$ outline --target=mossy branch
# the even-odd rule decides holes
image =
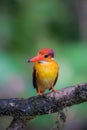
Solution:
[[[13,120],[10,125],[8,129],[9,130],[22,130],[22,129],[24,126],[26,121],[29,120],[33,119],[35,116],[47,114],[55,113],[62,110],[66,107],[72,106],[73,105],[82,103],[87,101],[87,83],[82,83],[84,84],[73,85],[75,86],[70,86],[66,88],[64,88],[55,92],[56,93],[50,92],[52,93],[45,94],[42,96],[37,96],[31,97],[27,99],[20,98],[2,99],[0,99],[0,115],[2,116],[6,115],[8,116],[12,116],[13,118]]]

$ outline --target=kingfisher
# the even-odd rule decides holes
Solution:
[[[54,88],[56,82],[58,78],[59,71],[59,67],[57,63],[54,59],[54,51],[52,49],[48,48],[44,48],[40,50],[39,50],[37,54],[38,55],[30,59],[28,59],[29,64],[31,62],[35,62],[33,69],[33,85],[36,90],[38,94],[39,95],[43,95],[43,94],[47,89],[49,90],[53,90],[51,91],[56,92],[56,90]]]

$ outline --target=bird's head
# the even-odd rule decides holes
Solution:
[[[52,49],[48,48],[44,48],[40,50],[39,49],[37,56],[34,57],[28,60],[28,62],[36,62],[45,61],[49,61],[53,59],[54,57],[54,51]]]

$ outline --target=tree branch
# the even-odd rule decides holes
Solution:
[[[65,88],[62,89],[55,92],[56,93],[50,92],[52,93],[45,94],[42,96],[37,96],[31,97],[27,99],[19,98],[4,99],[0,99],[0,114],[1,116],[4,115],[12,116],[14,118],[13,120],[13,122],[15,118],[15,121],[20,121],[20,120],[22,121],[29,120],[33,118],[38,115],[49,114],[57,112],[64,109],[65,107],[70,106],[77,104],[79,104],[87,101],[87,83],[83,83],[85,84],[80,84],[72,86]],[[21,128],[23,127],[21,124]],[[15,123],[12,123],[13,124]]]
[[[8,130],[25,130],[23,128],[25,127],[26,123],[27,122],[22,120],[16,119],[14,118],[11,123],[7,129]]]

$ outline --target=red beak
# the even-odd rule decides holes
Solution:
[[[44,56],[39,55],[35,56],[35,57],[28,60],[28,62],[37,62],[45,59],[42,57]]]

